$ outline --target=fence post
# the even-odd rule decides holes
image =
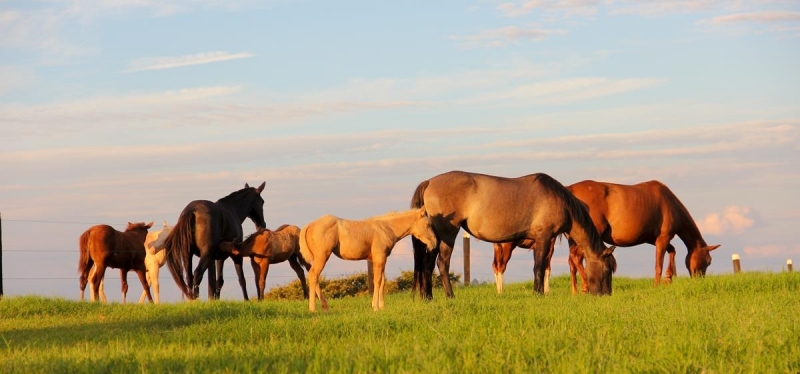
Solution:
[[[2,258],[3,255],[2,250],[2,218],[0,214],[0,299],[2,299],[4,295],[3,286],[3,276],[2,267],[3,269]]]
[[[786,261],[788,272],[792,272],[793,270],[793,264],[792,259],[787,259],[787,263]]]
[[[371,296],[374,292],[374,286],[373,265],[372,261],[368,260],[367,261],[367,279],[368,291]]]
[[[463,238],[464,263],[464,285],[469,287],[471,278],[470,269],[470,237],[469,233],[465,232]]]
[[[740,256],[737,254],[733,254],[732,257],[734,274],[736,274],[740,272],[741,270],[740,260]]]

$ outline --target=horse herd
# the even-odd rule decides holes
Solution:
[[[250,257],[256,280],[257,298],[263,300],[268,265],[287,261],[296,272],[309,302],[309,310],[315,311],[317,298],[323,309],[329,308],[319,286],[319,277],[331,254],[346,260],[370,260],[374,270],[372,307],[376,310],[384,308],[385,264],[392,249],[399,240],[411,234],[414,254],[414,293],[425,299],[432,299],[433,268],[438,266],[446,297],[454,297],[449,277],[450,260],[457,234],[462,229],[479,240],[495,243],[493,266],[498,292],[503,292],[503,274],[514,247],[530,248],[534,257],[534,291],[543,294],[556,240],[561,234],[568,238],[572,292],[577,293],[576,273],[582,278],[582,291],[598,295],[611,294],[616,261],[613,254],[615,246],[633,246],[646,243],[656,246],[655,285],[660,284],[665,253],[670,255],[665,281],[669,282],[676,273],[675,249],[669,242],[677,235],[687,247],[686,266],[691,276],[703,276],[711,262],[710,252],[720,245],[708,246],[687,209],[665,185],[657,181],[626,185],[586,180],[566,187],[548,175],[541,173],[512,178],[452,170],[421,182],[412,195],[410,210],[390,213],[358,221],[325,215],[304,226],[284,225],[275,230],[268,230],[264,221],[262,192],[266,183],[254,188],[248,185],[214,202],[203,200],[192,201],[183,209],[175,225],[147,234],[153,223],[130,223],[123,233],[107,225],[93,226],[80,236],[80,300],[89,282],[91,300],[105,300],[102,281],[106,267],[119,268],[121,273],[123,302],[127,291],[127,271],[134,270],[139,277],[144,289],[140,302],[146,298],[152,302],[151,285],[158,303],[158,269],[166,263],[181,292],[189,299],[199,299],[199,286],[207,270],[209,299],[218,299],[223,283],[222,265],[228,257],[232,258],[245,301],[248,297],[242,267],[244,257]],[[249,217],[258,229],[244,239],[241,224]],[[200,258],[192,272],[193,256]],[[306,284],[303,268],[309,273]]]

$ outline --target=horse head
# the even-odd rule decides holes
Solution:
[[[418,208],[418,216],[411,228],[411,234],[426,245],[428,252],[436,248],[438,244],[438,238],[433,230],[431,218],[427,213],[424,206]]]
[[[616,246],[611,246],[602,251],[598,257],[594,258],[586,257],[586,267],[585,265],[588,287],[588,292],[595,295],[610,295],[612,290],[612,274],[616,271],[617,265],[613,252]]]
[[[686,266],[689,271],[691,277],[701,277],[705,276],[707,268],[710,266],[712,259],[709,253],[721,246],[719,245],[714,245],[712,246],[701,246],[688,253],[686,257]]]
[[[266,225],[264,217],[263,208],[264,201],[260,194],[264,189],[265,185],[265,181],[258,187],[251,187],[246,183],[244,188],[251,188],[256,193],[255,198],[251,200],[251,205],[247,217],[251,219],[256,226],[257,230],[266,228]]]

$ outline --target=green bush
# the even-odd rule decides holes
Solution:
[[[341,278],[333,279],[327,279],[323,277],[320,280],[320,286],[326,297],[335,299],[343,297],[365,295],[369,293],[368,289],[369,285],[366,271]],[[303,292],[299,280],[295,280],[287,285],[270,289],[265,296],[267,299],[278,300],[299,300],[303,299]],[[386,294],[410,291],[413,285],[413,271],[402,271],[400,276],[395,279],[386,281],[385,290]],[[441,278],[436,271],[433,275],[433,286],[436,288],[442,288]],[[461,275],[450,272],[449,277],[452,285],[460,282]]]

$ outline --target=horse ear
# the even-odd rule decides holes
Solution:
[[[148,229],[152,227],[154,223],[152,220],[151,222],[146,225],[146,226]]]
[[[706,247],[707,251],[709,251],[709,252],[714,250],[721,246],[722,245],[712,245],[714,246],[710,246]]]
[[[608,256],[613,254],[613,252],[616,248],[616,246],[612,245],[612,246],[605,249],[602,254],[603,257]]]
[[[255,190],[260,194],[262,192],[265,187],[265,182],[261,182],[263,183]]]
[[[249,184],[247,183],[245,183],[245,187],[243,188],[250,188]]]

